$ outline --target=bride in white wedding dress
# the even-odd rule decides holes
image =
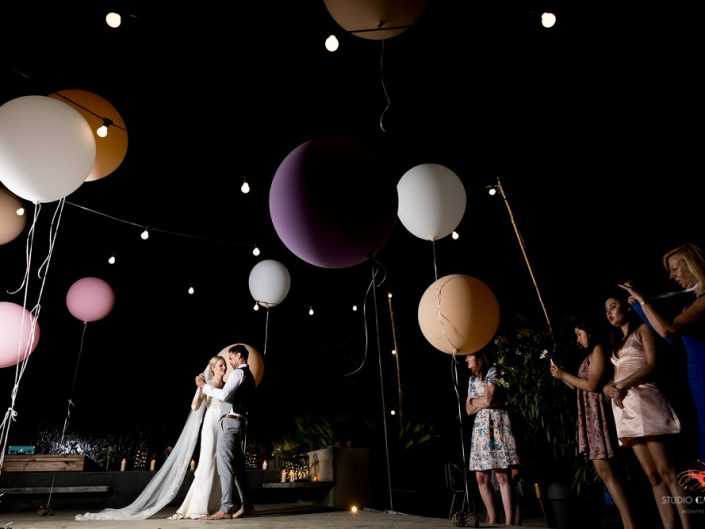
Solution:
[[[201,446],[198,466],[192,484],[182,505],[170,519],[199,518],[219,509],[221,496],[220,483],[216,472],[215,455],[217,436],[217,423],[221,415],[220,410],[223,401],[206,397],[198,389],[192,403],[192,410],[181,434],[170,455],[139,496],[128,506],[118,509],[107,508],[95,513],[88,513],[76,515],[75,519],[79,521],[92,520],[144,520],[155,514],[170,503],[177,495],[183,481],[197,443],[199,431],[201,432]],[[226,360],[221,356],[214,356],[203,373],[211,384],[222,387],[224,383],[223,378],[227,369]]]
[[[208,403],[201,431],[201,443],[198,467],[195,472],[194,479],[182,504],[173,515],[168,518],[172,520],[185,518],[196,519],[206,519],[209,514],[219,511],[221,500],[221,489],[219,477],[216,470],[216,446],[218,435],[218,426],[221,415],[222,401],[211,397],[207,397],[198,390],[192,408],[198,409],[204,399]],[[210,384],[219,388],[224,385],[223,378],[227,370],[226,362],[223,357],[217,356],[212,358],[209,365],[214,373]]]

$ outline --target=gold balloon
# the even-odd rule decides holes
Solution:
[[[264,362],[262,357],[258,351],[253,347],[247,344],[239,343],[247,349],[249,354],[247,363],[255,379],[256,385],[259,385],[263,377],[264,371]],[[225,347],[217,354],[226,360],[227,370],[224,379],[226,382],[233,369],[228,361],[228,349],[234,345],[239,345],[236,343]]]
[[[21,216],[16,213],[18,209],[22,206],[22,202],[13,194],[3,189],[0,189],[0,245],[11,242],[21,234],[26,224],[26,214]]]
[[[359,37],[371,40],[382,40],[397,36],[414,23],[426,7],[427,0],[324,0],[325,5],[332,18],[344,29]],[[382,29],[384,28],[397,28],[395,29]]]
[[[125,123],[115,107],[105,99],[91,92],[77,89],[67,89],[53,93],[48,96],[67,103],[79,112],[89,124],[93,132],[96,145],[96,159],[92,169],[85,181],[92,181],[100,179],[114,172],[123,161],[126,155],[128,143],[128,136]],[[103,117],[108,119],[113,123],[108,128],[108,134],[104,137],[97,136],[96,130],[103,124]]]
[[[439,279],[426,289],[419,304],[418,318],[422,333],[434,347],[445,353],[463,355],[472,354],[486,346],[496,333],[499,323],[499,307],[495,295],[485,283],[473,277],[460,274],[453,274]]]

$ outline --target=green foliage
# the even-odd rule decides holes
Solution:
[[[494,356],[498,370],[498,387],[505,388],[520,447],[527,462],[540,470],[545,480],[556,479],[572,482],[575,493],[584,493],[595,477],[592,465],[586,465],[582,456],[577,455],[576,428],[577,421],[576,412],[575,393],[551,375],[549,367],[551,358],[561,366],[571,362],[566,356],[574,351],[573,345],[561,341],[547,332],[521,328],[510,335],[498,336],[488,348],[489,357]]]
[[[333,445],[336,440],[334,428],[332,424],[324,417],[315,417],[307,414],[295,418],[295,440],[298,446],[301,451],[310,451],[315,450]]]
[[[400,425],[398,439],[400,448],[405,451],[412,450],[429,446],[435,441],[439,440],[441,436],[436,430],[433,425],[426,423],[415,423],[410,421],[406,421]]]

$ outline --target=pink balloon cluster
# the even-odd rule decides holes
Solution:
[[[114,306],[115,298],[113,290],[107,282],[97,277],[85,277],[76,281],[69,289],[66,298],[66,302],[69,312],[80,321],[87,322],[97,321],[108,315]]]
[[[24,361],[35,349],[39,339],[40,329],[35,317],[22,306],[9,302],[0,302],[0,368],[12,366]]]

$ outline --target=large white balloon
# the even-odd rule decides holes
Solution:
[[[80,113],[64,102],[45,96],[22,96],[4,103],[0,108],[0,180],[16,195],[35,203],[56,201],[72,193],[83,183],[90,173],[96,158],[95,140],[89,125]]]
[[[419,238],[432,241],[440,239],[452,233],[457,227],[464,215],[466,206],[466,194],[463,184],[453,171],[442,165],[431,163],[414,166],[406,172],[397,184],[398,198],[398,217],[407,230]]]
[[[283,301],[287,295],[290,287],[290,275],[287,269],[281,262],[269,259],[261,261],[255,265],[251,271],[249,278],[249,287],[252,297],[260,304],[266,307],[276,306]]]

